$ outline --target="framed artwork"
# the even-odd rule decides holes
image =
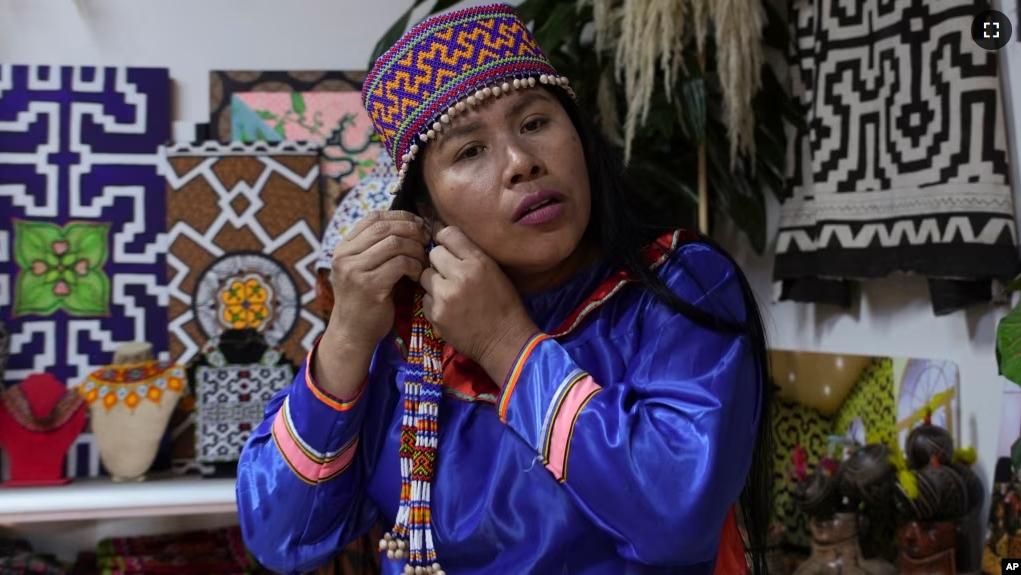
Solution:
[[[234,94],[246,92],[277,92],[281,93],[302,92],[349,92],[360,93],[363,81],[366,75],[365,71],[211,71],[210,76],[210,139],[226,143],[233,140],[232,124],[233,118],[232,107]]]
[[[256,329],[270,345],[280,346],[292,363],[299,364],[325,326],[315,310],[315,263],[319,251],[321,228],[318,155],[313,145],[291,142],[245,144],[209,142],[195,145],[174,145],[163,149],[166,178],[170,355],[177,363],[187,363],[213,338],[230,329]]]
[[[321,184],[324,224],[329,221],[337,207],[354,187],[374,170],[383,148],[375,134],[371,121],[364,109],[359,92],[346,91],[342,92],[246,92],[234,94],[231,109],[232,140],[243,142],[265,141],[269,142],[290,141],[314,142],[319,145]]]
[[[0,64],[0,215],[0,319],[10,332],[10,359],[3,376],[5,385],[15,384],[34,372],[48,372],[67,385],[78,385],[94,370],[112,361],[114,348],[122,342],[148,341],[157,353],[168,351],[166,258],[162,238],[165,227],[165,183],[158,169],[160,147],[170,136],[170,80],[167,68],[25,66]]]

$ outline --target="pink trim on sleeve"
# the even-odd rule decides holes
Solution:
[[[560,483],[566,481],[566,469],[570,446],[577,417],[588,402],[602,389],[588,374],[574,381],[562,395],[554,412],[553,417],[545,466]]]
[[[357,436],[340,450],[332,453],[321,453],[314,450],[297,435],[290,420],[289,405],[289,397],[275,416],[272,427],[272,435],[279,452],[292,471],[303,481],[309,484],[313,484],[330,479],[339,475],[348,468],[354,457],[358,443]]]

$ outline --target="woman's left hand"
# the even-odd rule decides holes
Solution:
[[[420,282],[427,293],[423,300],[424,314],[445,341],[480,365],[498,385],[502,385],[520,350],[539,329],[528,315],[516,290],[499,265],[477,246],[459,228],[448,226],[439,231],[434,238],[437,245],[429,253],[430,268],[423,271]]]

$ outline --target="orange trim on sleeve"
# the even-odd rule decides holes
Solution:
[[[518,356],[516,361],[509,373],[502,392],[498,406],[498,414],[501,420],[506,424],[506,412],[510,399],[521,373],[523,366],[532,352],[539,343],[550,338],[546,333],[539,332],[526,342]]]
[[[323,403],[337,411],[346,411],[352,409],[359,398],[363,395],[368,383],[368,377],[354,394],[348,398],[337,398],[322,390],[312,375],[313,371],[313,363],[314,355],[319,345],[317,341],[308,354],[306,359],[305,376],[305,383],[314,396]]]

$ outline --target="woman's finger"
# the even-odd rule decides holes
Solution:
[[[372,281],[378,285],[394,285],[405,276],[414,281],[419,281],[422,272],[425,268],[423,262],[418,259],[405,255],[396,255],[368,273],[372,276]]]
[[[401,210],[380,210],[370,212],[357,221],[355,225],[350,232],[343,238],[347,240],[352,240],[371,226],[379,222],[386,221],[406,221],[410,222],[425,223],[422,218],[410,212]]]
[[[343,257],[364,252],[384,238],[391,235],[395,235],[415,240],[425,246],[430,240],[424,221],[420,221],[406,217],[392,218],[377,216],[371,218],[367,217],[359,221],[358,226],[365,226],[356,234],[351,234],[337,242],[334,251],[335,255],[339,253]],[[400,212],[414,218],[418,218],[408,212]],[[390,212],[375,212],[373,213],[390,214]]]
[[[435,246],[429,253],[429,265],[445,278],[451,278],[455,276],[461,264],[461,260],[457,258],[444,246]]]
[[[436,270],[427,266],[423,271],[419,280],[419,282],[424,290],[429,294],[435,293],[438,288],[438,282],[442,280],[442,278]]]
[[[404,256],[412,258],[420,262],[424,268],[427,261],[425,248],[419,241],[396,235],[388,235],[361,253],[350,257],[350,269],[357,271],[370,271],[381,266],[388,261],[397,256]]]
[[[437,232],[435,237],[436,243],[445,247],[456,257],[463,260],[485,253],[458,228],[453,226],[447,226]]]

